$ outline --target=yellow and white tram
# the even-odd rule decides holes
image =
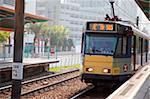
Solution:
[[[86,23],[86,27],[83,33],[82,38],[82,52],[81,50],[83,62],[82,63],[83,67],[82,76],[82,80],[83,80],[87,83],[95,83],[103,81],[123,81],[131,77],[135,72],[137,70],[148,63],[148,49],[149,35],[146,35],[148,34],[142,32],[135,27],[129,24],[127,24],[120,22],[106,21],[108,22],[95,22],[91,21],[93,22],[88,22]]]

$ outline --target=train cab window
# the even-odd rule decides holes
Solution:
[[[85,40],[86,38],[85,43],[85,53],[87,54],[102,55],[114,55],[117,42],[117,37],[111,36],[105,36],[93,34],[94,35],[86,35]]]

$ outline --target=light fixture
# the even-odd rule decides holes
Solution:
[[[93,71],[93,68],[86,68],[86,71],[91,72]]]
[[[108,69],[103,69],[104,74],[105,73],[108,73]]]
[[[110,73],[110,69],[104,68],[103,71],[103,73]]]

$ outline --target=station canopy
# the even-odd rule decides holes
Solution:
[[[0,7],[0,30],[7,31],[14,31],[14,29],[15,23],[14,25],[15,21],[15,10],[13,10],[9,8],[1,6]],[[48,21],[48,18],[43,17],[27,13],[25,13],[25,23],[31,23],[40,22],[44,22]]]
[[[149,20],[150,20],[150,0],[135,0],[144,13]]]

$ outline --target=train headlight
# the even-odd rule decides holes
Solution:
[[[86,71],[91,72],[93,71],[93,68],[86,68]]]
[[[104,68],[103,71],[103,73],[110,73],[110,69]]]

